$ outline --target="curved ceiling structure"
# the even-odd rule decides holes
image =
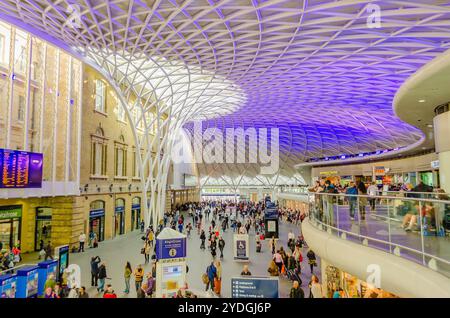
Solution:
[[[161,58],[174,64],[181,63],[226,80],[243,92],[232,112],[204,120],[204,127],[278,128],[280,137],[280,162],[283,173],[294,171],[294,164],[328,156],[336,156],[407,147],[420,142],[424,137],[420,130],[405,123],[395,116],[392,106],[394,95],[403,82],[418,69],[450,47],[450,1],[436,0],[397,1],[325,0],[154,0],[150,1],[132,0],[0,0],[0,17],[12,23],[20,21],[29,31],[38,30],[74,49],[81,48],[80,53],[89,48],[139,60]],[[220,165],[219,175],[226,174],[234,165]],[[380,25],[373,24],[372,18],[378,11],[381,15]],[[214,102],[225,106],[227,100]]]

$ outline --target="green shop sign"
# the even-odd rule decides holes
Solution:
[[[22,214],[22,206],[0,206],[0,219],[20,218]]]

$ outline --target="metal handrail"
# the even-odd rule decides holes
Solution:
[[[15,266],[9,269],[0,271],[0,275],[2,275],[4,273],[8,273],[12,271],[14,271],[22,267],[31,266],[36,266],[36,264],[22,264]]]
[[[450,204],[450,200],[442,200],[434,199],[422,198],[406,197],[400,196],[402,197],[392,196],[379,196],[361,195],[347,194],[342,192],[340,193],[335,193],[315,192],[309,192],[308,195],[325,195],[329,196],[346,197],[357,197],[357,198],[361,197],[363,198],[380,199],[387,200],[385,199],[396,200],[415,201],[419,201],[429,203],[435,203]],[[406,192],[403,194],[412,193],[410,192]]]
[[[392,253],[393,249],[399,248],[399,249],[410,252],[414,254],[422,257],[421,265],[431,268],[430,263],[426,261],[426,258],[439,262],[445,266],[450,266],[450,261],[429,253],[425,251],[424,236],[424,225],[421,217],[418,218],[418,226],[420,226],[421,242],[421,249],[409,247],[398,243],[392,242],[392,237],[390,233],[391,219],[389,216],[377,215],[377,217],[381,217],[388,221],[389,231],[389,238],[385,240],[353,232],[339,228],[339,217],[338,217],[336,226],[328,224],[317,218],[315,213],[313,213],[317,208],[311,206],[317,202],[317,196],[332,196],[340,198],[345,198],[354,197],[355,199],[360,198],[364,198],[388,200],[414,201],[418,203],[420,210],[423,204],[427,204],[434,203],[447,205],[450,204],[450,200],[425,199],[419,198],[402,197],[392,196],[375,196],[340,193],[308,192],[310,193],[304,194],[300,193],[294,196],[304,199],[306,195],[309,203],[309,222],[313,223],[313,221],[327,229],[333,230],[337,232],[337,237],[340,237],[341,233],[363,240],[384,244],[389,247],[387,252]],[[358,220],[361,220],[358,207],[356,207],[356,211],[358,214]],[[445,269],[443,275],[449,276]],[[360,200],[356,200],[358,206]],[[412,261],[414,261],[406,257],[405,259]],[[442,269],[440,270],[436,268],[437,271],[442,272]]]
[[[405,250],[421,255],[424,255],[430,258],[432,258],[444,263],[448,265],[450,265],[450,261],[441,258],[435,255],[434,255],[414,249],[411,248],[404,245],[382,240],[368,236],[363,235],[340,229],[336,227],[334,227],[314,218],[314,221],[319,223],[324,226],[337,231],[338,232],[344,233],[360,238],[365,239],[384,244],[387,244],[391,246],[398,247]],[[311,223],[311,218],[310,221]]]

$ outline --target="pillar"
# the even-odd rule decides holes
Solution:
[[[436,115],[433,120],[434,124],[435,149],[438,154],[439,162],[440,188],[444,189],[448,194],[450,191],[450,129],[450,112],[449,111]]]

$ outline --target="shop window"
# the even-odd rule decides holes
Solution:
[[[94,176],[106,176],[106,161],[107,145],[103,130],[99,127],[96,132],[92,137],[92,145],[91,150],[92,148],[91,161],[91,174]]]
[[[105,83],[101,80],[96,80],[95,83],[95,110],[101,112],[105,113],[106,111],[105,103],[106,99],[106,87]]]

